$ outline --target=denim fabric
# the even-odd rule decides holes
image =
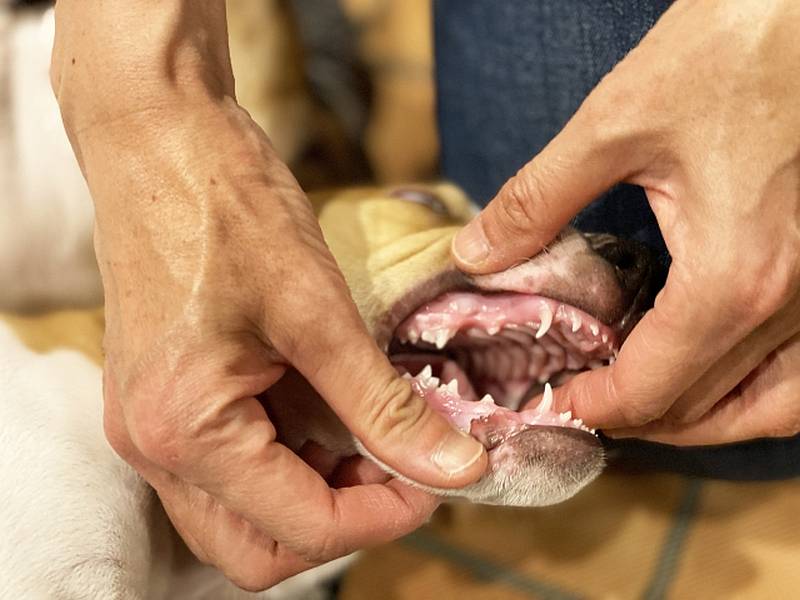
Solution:
[[[500,186],[536,153],[560,130],[594,86],[644,35],[671,3],[667,0],[433,0],[438,97],[438,115],[442,148],[443,175],[461,185],[478,203],[488,202]],[[782,478],[800,474],[800,437],[786,440],[768,440],[708,449],[677,449],[638,442],[608,442],[614,453],[638,465],[720,477],[749,479]],[[620,184],[577,215],[575,226],[586,231],[604,231],[645,242],[667,265],[669,258],[656,222],[640,187]]]

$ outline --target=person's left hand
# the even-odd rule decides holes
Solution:
[[[800,100],[800,4],[793,0],[677,0],[639,45],[600,82],[559,135],[502,188],[495,200],[455,239],[454,256],[461,269],[477,273],[499,271],[541,250],[578,211],[610,186],[623,181],[643,185],[673,260],[668,279],[653,308],[632,331],[613,366],[580,375],[556,391],[556,403],[614,436],[633,436],[677,444],[715,444],[767,436],[789,436],[800,431]]]

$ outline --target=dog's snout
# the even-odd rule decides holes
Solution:
[[[635,241],[622,239],[609,234],[589,234],[587,236],[595,252],[614,266],[622,294],[626,323],[635,323],[640,315],[651,307],[656,293],[663,284],[663,275],[651,251],[644,245]]]

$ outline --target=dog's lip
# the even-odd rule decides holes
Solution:
[[[420,283],[408,291],[398,300],[375,323],[373,336],[381,350],[387,354],[396,329],[405,319],[416,311],[423,305],[449,292],[470,292],[484,294],[510,293],[535,294],[530,292],[500,289],[476,283],[471,276],[459,270],[453,265],[449,265],[446,269]],[[611,324],[587,302],[560,294],[556,290],[544,289],[534,293],[562,304],[569,305],[590,315],[614,330],[621,342],[630,328],[630,322],[637,320],[628,311]]]

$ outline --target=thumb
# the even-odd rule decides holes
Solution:
[[[346,426],[373,456],[396,472],[416,482],[434,487],[453,488],[462,487],[478,479],[486,469],[486,455],[483,445],[474,438],[454,429],[443,416],[431,409],[423,398],[413,391],[408,381],[401,378],[367,331],[354,307],[352,311],[337,311],[340,317],[324,335],[309,341],[308,351],[296,349],[306,360],[296,357],[291,361],[337,414]]]
[[[454,238],[452,250],[456,264],[463,272],[488,273],[503,270],[539,252],[584,207],[603,192],[632,175],[634,169],[630,157],[638,153],[627,151],[631,137],[615,128],[601,126],[586,107],[582,107],[555,138],[514,176],[506,182],[493,200]]]

